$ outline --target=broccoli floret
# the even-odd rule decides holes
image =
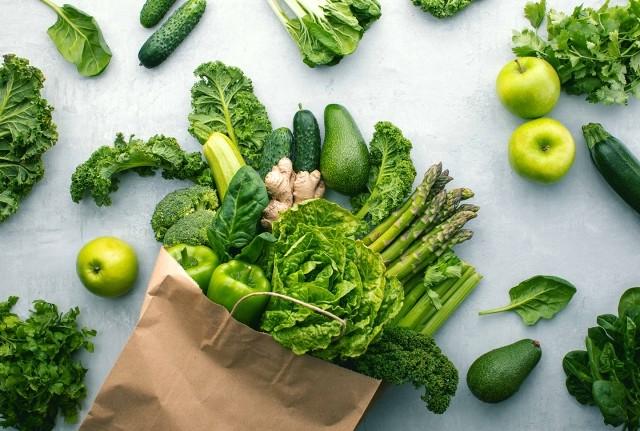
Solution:
[[[472,3],[473,0],[412,0],[413,4],[421,8],[422,10],[431,14],[437,18],[446,18],[454,15]]]
[[[423,387],[426,391],[421,397],[429,410],[437,414],[441,414],[445,412],[457,390],[458,380],[458,373],[453,363],[445,356],[432,338],[422,334],[406,328],[395,327],[385,329],[381,337],[376,343],[371,345],[365,354],[344,365],[357,372],[398,385],[408,383],[412,383],[416,388]]]
[[[190,214],[198,210],[214,210],[218,208],[219,204],[218,198],[215,190],[209,187],[197,185],[190,187],[176,190],[168,194],[157,204],[151,220],[151,225],[157,240],[162,241],[168,229],[181,219]]]
[[[163,244],[167,246],[172,246],[177,244],[198,245],[208,245],[208,237],[207,232],[214,218],[216,213],[210,210],[199,210],[187,215],[181,219],[168,229],[163,240]]]

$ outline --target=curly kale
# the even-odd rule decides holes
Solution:
[[[157,240],[162,241],[167,230],[181,219],[188,215],[200,210],[214,210],[218,208],[219,204],[217,193],[213,188],[199,185],[195,185],[190,187],[176,190],[166,195],[157,205],[151,219],[151,225]]]
[[[266,137],[273,129],[264,106],[255,95],[252,82],[239,68],[226,65],[220,61],[201,64],[194,73],[198,80],[191,89],[192,102],[192,111],[189,117],[190,126],[189,131],[201,144],[205,143],[213,132],[219,132],[228,136],[233,143],[237,145],[246,162],[251,166],[257,169],[261,160],[262,150]]]
[[[453,363],[445,356],[432,338],[409,329],[397,327],[385,329],[381,337],[375,344],[371,345],[364,355],[346,364],[347,367],[357,372],[397,385],[411,383],[417,388],[423,387],[425,391],[421,398],[426,403],[426,407],[434,413],[441,414],[446,411],[452,398],[456,392],[458,384],[458,373]]]
[[[213,187],[213,178],[209,168],[199,152],[188,153],[181,149],[178,143],[174,138],[157,135],[145,142],[131,136],[128,142],[120,132],[116,137],[114,146],[103,146],[96,150],[87,161],[77,167],[72,177],[70,192],[73,201],[78,202],[87,195],[91,195],[98,206],[108,206],[112,203],[110,193],[117,191],[119,180],[118,176],[130,171],[135,172],[142,176],[153,176],[157,170],[162,170],[162,177],[168,179],[177,179],[190,180],[198,184]]]
[[[389,122],[378,122],[375,126],[375,132],[370,145],[370,159],[371,169],[366,191],[352,198],[351,202],[357,217],[366,221],[372,226],[376,226],[388,217],[390,213],[402,204],[411,191],[416,175],[416,170],[411,158],[412,143],[404,137],[400,129]]]
[[[472,3],[475,0],[412,0],[413,4],[421,8],[422,10],[431,14],[437,18],[446,18],[454,15]]]
[[[44,174],[43,154],[56,144],[58,136],[56,127],[52,120],[52,108],[42,96],[41,92],[45,78],[40,70],[30,65],[28,60],[11,55],[4,55],[4,62],[0,67],[0,224],[18,210],[20,201],[28,195],[35,184],[41,180]]]
[[[209,245],[208,230],[215,218],[216,212],[209,210],[198,210],[180,219],[167,230],[162,243],[167,246],[171,246],[179,244],[196,245]]]

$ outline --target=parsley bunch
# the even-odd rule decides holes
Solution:
[[[525,14],[534,28],[513,32],[513,52],[519,56],[537,56],[549,62],[558,72],[563,88],[567,93],[577,95],[586,94],[588,102],[610,104],[627,104],[630,94],[640,99],[640,0],[630,0],[625,6],[609,6],[608,0],[598,9],[581,6],[577,6],[570,15],[554,10],[546,11],[546,0],[526,3]],[[538,31],[546,15],[547,21],[547,41],[540,35]]]
[[[60,314],[56,306],[41,300],[34,301],[32,313],[26,320],[22,320],[10,311],[19,299],[13,296],[5,302],[0,302],[0,427],[14,427],[21,431],[47,431],[53,429],[57,415],[60,411],[68,423],[77,422],[80,403],[85,397],[87,390],[83,382],[86,370],[79,361],[73,359],[74,353],[83,349],[92,352],[94,347],[90,340],[97,333],[93,330],[78,327],[76,321],[79,311],[77,307]]]

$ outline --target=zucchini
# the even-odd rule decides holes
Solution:
[[[636,211],[640,213],[640,162],[627,148],[621,141],[611,135],[599,124],[588,124],[583,127],[583,132],[593,163],[610,186]]]
[[[161,27],[152,34],[139,51],[138,57],[142,65],[148,68],[157,66],[167,59],[170,55],[188,35],[198,23],[204,13],[206,6],[206,0],[189,0],[175,11]]]
[[[287,127],[281,127],[272,131],[267,137],[263,148],[261,161],[258,172],[263,179],[279,161],[285,157],[291,158],[292,151],[294,144],[294,138],[292,132]]]
[[[317,120],[311,111],[305,110],[299,104],[299,110],[295,115],[293,121],[294,148],[293,153],[293,165],[296,172],[304,171],[311,172],[320,168],[321,142],[320,131]]]
[[[164,16],[176,1],[177,0],[147,0],[143,6],[140,13],[140,22],[143,27],[148,28],[154,27]]]

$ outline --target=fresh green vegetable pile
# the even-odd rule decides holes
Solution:
[[[207,165],[199,152],[189,153],[185,152],[174,138],[157,135],[146,141],[130,137],[128,142],[120,132],[116,137],[114,146],[103,146],[97,149],[87,161],[77,167],[73,175],[70,190],[71,196],[74,202],[78,202],[89,194],[98,206],[109,206],[112,202],[110,194],[118,190],[119,176],[126,172],[134,172],[141,176],[153,176],[157,170],[162,170],[162,177],[168,179],[179,179],[190,180],[200,185],[213,186],[213,178]]]
[[[297,45],[303,58],[304,63],[311,67],[322,65],[334,65],[340,62],[342,58],[353,53],[356,49],[364,33],[381,15],[381,8],[378,0],[267,0],[273,11]],[[288,14],[287,9],[294,13],[292,17]]]
[[[0,67],[0,224],[18,210],[21,200],[27,196],[33,187],[44,176],[44,164],[41,156],[56,143],[58,137],[57,129],[52,120],[52,108],[42,96],[41,92],[45,78],[40,70],[30,65],[28,60],[11,55],[4,55],[4,62]]]
[[[61,413],[70,424],[78,421],[78,412],[87,391],[83,381],[87,370],[73,356],[81,350],[93,351],[92,337],[96,335],[95,331],[84,328],[79,328],[76,321],[80,310],[76,307],[65,313],[59,313],[56,306],[41,300],[34,301],[32,314],[25,320],[10,312],[19,299],[13,296],[0,304],[0,384],[0,427],[13,427],[21,431],[47,431],[53,429],[57,415]]]
[[[607,1],[598,9],[578,5],[570,15],[551,9],[547,14],[545,0],[534,3],[530,2],[526,6],[525,13],[534,28],[515,32],[513,38],[513,51],[519,56],[536,56],[547,60],[558,72],[563,88],[568,94],[587,94],[587,100],[593,103],[616,104],[627,104],[630,94],[640,99],[640,46],[637,42],[640,31],[640,0],[629,0],[626,5],[612,6]],[[547,35],[546,40],[537,31],[546,16],[547,20]]]
[[[431,14],[437,18],[445,18],[453,16],[471,4],[475,0],[411,0],[414,5],[420,7],[422,10]]]
[[[567,376],[566,385],[569,392],[580,404],[595,405],[600,409],[605,423],[616,427],[622,425],[624,430],[637,431],[640,427],[640,364],[639,348],[640,344],[640,288],[636,287],[626,291],[619,300],[618,315],[606,314],[597,317],[597,326],[589,328],[585,343],[587,349],[567,353],[563,360],[563,368]]]

